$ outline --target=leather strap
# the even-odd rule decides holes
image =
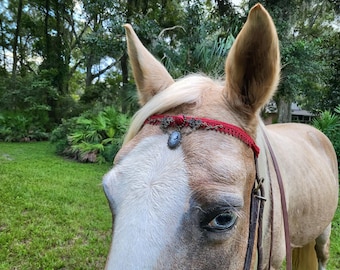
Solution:
[[[286,268],[287,270],[291,270],[292,268],[292,254],[290,244],[290,237],[288,219],[288,215],[287,206],[284,188],[283,185],[282,177],[280,172],[277,160],[271,145],[268,138],[266,134],[263,129],[263,136],[265,140],[273,162],[273,164],[277,178],[278,183],[280,192],[281,204],[283,216],[284,228],[285,235],[286,257]]]
[[[269,256],[268,265],[271,266],[272,260],[272,253],[274,245],[274,229],[273,231],[274,225],[274,218],[275,220],[274,211],[274,204],[272,188],[272,183],[273,182],[269,181],[270,189],[270,199],[271,203],[270,208],[270,233],[270,245]],[[271,177],[269,164],[269,160],[267,159],[266,160],[268,172],[268,175],[269,179],[273,179]],[[267,153],[264,154],[266,154],[266,158],[267,157]]]
[[[250,270],[251,268],[251,264],[253,256],[253,252],[256,234],[256,227],[258,226],[259,216],[259,201],[256,197],[254,192],[252,192],[251,201],[249,224],[249,230],[248,243],[246,253],[244,268],[244,270]],[[254,183],[254,189],[252,190],[255,190],[255,185]]]
[[[265,200],[266,201],[262,182],[264,181],[258,177],[258,169],[257,158],[255,157],[256,176],[254,186],[252,190],[251,197],[250,215],[249,222],[249,230],[248,243],[245,260],[244,270],[250,270],[253,256],[253,252],[255,244],[256,232],[257,228],[257,269],[262,269],[263,259],[262,236],[262,224],[264,205]]]

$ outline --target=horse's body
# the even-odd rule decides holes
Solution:
[[[287,202],[290,237],[290,243],[293,248],[304,248],[295,250],[297,258],[302,255],[297,252],[305,250],[305,262],[301,262],[295,261],[296,269],[312,269],[311,264],[315,267],[313,263],[315,256],[314,248],[310,249],[309,245],[312,244],[319,254],[320,268],[325,266],[328,256],[330,230],[330,226],[329,222],[333,217],[334,212],[336,208],[337,181],[337,166],[336,157],[332,146],[324,135],[310,126],[299,124],[277,124],[266,126],[264,129],[270,139],[271,144],[275,151],[276,156],[280,165],[280,172],[284,180],[284,187]],[[277,187],[276,173],[270,161],[269,162],[271,182],[273,186],[274,223],[278,222],[275,227],[274,234],[277,234],[277,241],[276,247],[281,247],[277,259],[285,255],[281,205],[278,185]],[[278,261],[274,265],[276,269],[280,262]],[[324,181],[320,179],[326,179],[329,181]],[[327,207],[333,206],[331,210]],[[263,149],[267,149],[264,144]],[[268,240],[263,242],[268,244]],[[316,245],[313,243],[316,239]]]
[[[299,251],[294,253],[293,263],[304,270],[315,259],[314,244],[320,269],[324,269],[328,257],[330,224],[337,206],[338,194],[337,163],[335,153],[330,142],[322,133],[307,125],[288,124],[264,126],[258,113],[274,94],[279,78],[280,66],[277,33],[270,17],[261,5],[256,5],[251,11],[247,21],[229,53],[226,64],[226,82],[217,82],[202,76],[189,76],[175,82],[162,65],[144,48],[130,26],[126,25],[129,53],[142,107],[135,117],[122,148],[115,158],[114,168],[105,176],[103,184],[114,217],[113,240],[107,264],[108,269],[244,269],[250,234],[250,224],[251,200],[256,172],[263,179],[265,201],[262,222],[257,225],[262,228],[262,240],[256,232],[255,242],[262,243],[262,269],[279,269],[286,255],[283,219],[279,187],[271,156],[264,138],[267,136],[274,151],[282,176],[288,214],[290,245]],[[256,140],[260,153],[255,167],[254,156],[258,153],[246,144],[246,140],[214,131],[218,128],[205,127],[201,130],[183,125],[172,128],[161,122],[161,127],[143,122],[153,114],[165,113],[169,116],[180,115],[214,119],[240,127]],[[256,267],[259,254],[255,248],[251,255],[251,267]],[[174,136],[174,129],[178,129],[181,140]],[[296,257],[306,261],[297,261]]]

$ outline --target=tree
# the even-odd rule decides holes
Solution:
[[[315,2],[317,1],[285,0],[278,1],[259,1],[264,4],[271,14],[276,25],[281,43],[282,80],[279,86],[277,94],[274,98],[278,106],[278,122],[290,122],[290,106],[293,101],[298,103],[308,109],[312,109],[319,105],[312,101],[319,99],[325,92],[328,69],[328,64],[325,60],[328,54],[327,50],[324,46],[324,40],[335,31],[327,25],[334,15],[334,10],[329,1]],[[249,1],[252,5],[255,1]]]
[[[21,21],[22,16],[23,0],[19,0],[18,3],[17,13],[16,20],[16,28],[14,37],[13,48],[13,59],[12,76],[15,81],[15,79],[17,70],[18,56],[17,56],[19,37],[20,37]]]
[[[169,71],[172,76],[176,78],[192,72],[202,72],[209,75],[220,77],[224,74],[224,62],[229,49],[234,39],[234,34],[241,25],[241,19],[235,23],[236,19],[231,20],[226,14],[221,16],[222,11],[216,6],[212,4],[206,5],[201,1],[191,1],[182,5],[183,9],[175,23],[170,27],[161,28],[150,21],[149,24],[153,25],[152,29],[157,29],[158,32],[152,31],[142,23],[142,28],[138,27],[139,35],[144,43],[147,44],[148,49],[162,61]]]
[[[45,128],[50,129],[62,119],[77,115],[83,110],[114,104],[118,111],[131,114],[137,109],[133,79],[130,74],[125,45],[123,24],[127,22],[131,23],[146,47],[161,60],[175,78],[191,72],[202,72],[220,78],[224,72],[224,61],[230,46],[245,20],[248,8],[254,1],[247,1],[248,5],[244,5],[244,12],[239,10],[228,0],[205,1],[195,0],[188,1],[150,0],[146,1],[64,0],[8,0],[0,3],[0,58],[1,62],[0,75],[0,113],[11,111],[35,115],[44,120]],[[339,91],[339,35],[328,25],[338,8],[335,1],[323,1],[321,6],[316,1],[288,0],[273,1],[267,0],[262,2],[273,16],[280,36],[282,48],[282,81],[276,97],[281,116],[284,107],[289,113],[291,101],[296,101],[307,108],[329,108],[338,103]]]
[[[305,64],[314,68],[313,74],[306,79],[310,82],[305,85],[305,89],[299,93],[298,101],[307,109],[312,111],[319,110],[333,110],[339,103],[339,99],[337,93],[337,84],[331,84],[332,79],[333,77],[333,83],[337,80],[339,81],[339,77],[335,75],[339,72],[336,64],[339,60],[339,30],[337,30],[331,26],[336,16],[334,3],[330,1],[313,2],[313,7],[311,8],[305,7],[304,12],[305,22],[299,20],[295,30],[298,31],[301,40],[303,39],[314,47],[313,52],[307,59],[312,59],[312,61]]]

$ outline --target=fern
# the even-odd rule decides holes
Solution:
[[[327,135],[330,140],[332,143],[336,152],[338,160],[340,160],[340,105],[338,105],[334,110],[335,113],[331,113],[331,112],[327,110],[323,112],[316,118],[312,121],[313,126],[320,130],[326,135]]]
[[[339,116],[334,114],[327,110],[323,112],[322,112],[319,117],[314,119],[312,123],[314,125],[313,126],[327,134],[327,133],[331,133],[337,131],[340,127],[340,120]]]
[[[65,122],[53,132],[52,141],[58,144],[58,153],[69,156],[83,162],[103,162],[104,160],[112,162],[114,156],[122,144],[124,134],[130,122],[129,118],[125,115],[118,112],[112,107],[106,107],[101,111],[92,115],[88,112],[80,116],[76,120],[72,118],[73,124]]]

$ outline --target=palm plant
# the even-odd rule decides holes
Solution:
[[[97,113],[87,112],[78,117],[65,121],[57,128],[52,133],[50,141],[56,145],[58,154],[65,155],[83,162],[97,162],[112,161],[114,156],[120,147],[126,130],[129,123],[129,118],[125,115],[118,112],[112,107],[107,107]]]
[[[337,154],[338,160],[340,159],[340,105],[338,105],[334,110],[335,113],[333,113],[328,110],[324,111],[316,118],[312,121],[313,126],[320,130],[326,135],[327,135],[333,144],[334,147]]]
[[[333,113],[328,110],[327,110],[325,111],[324,111],[316,118],[312,121],[313,126],[327,134],[330,134],[336,131],[340,126],[340,117],[337,115]]]
[[[107,107],[96,115],[91,117],[80,116],[77,121],[77,128],[67,137],[70,145],[69,152],[73,154],[75,158],[83,162],[102,162],[105,160],[110,161],[121,145],[123,134],[125,133],[129,120],[125,115],[119,113],[112,107]]]
[[[32,118],[21,113],[13,112],[6,113],[0,114],[0,141],[14,142],[23,141],[27,141],[25,142],[31,141],[46,140],[48,137],[47,133],[41,130],[41,128],[37,127],[34,122]]]
[[[204,40],[200,43],[196,44],[193,53],[193,57],[195,60],[198,69],[206,74],[214,76],[224,74],[224,65],[225,59],[234,40],[234,37],[230,35],[226,38],[220,38],[212,36]]]

